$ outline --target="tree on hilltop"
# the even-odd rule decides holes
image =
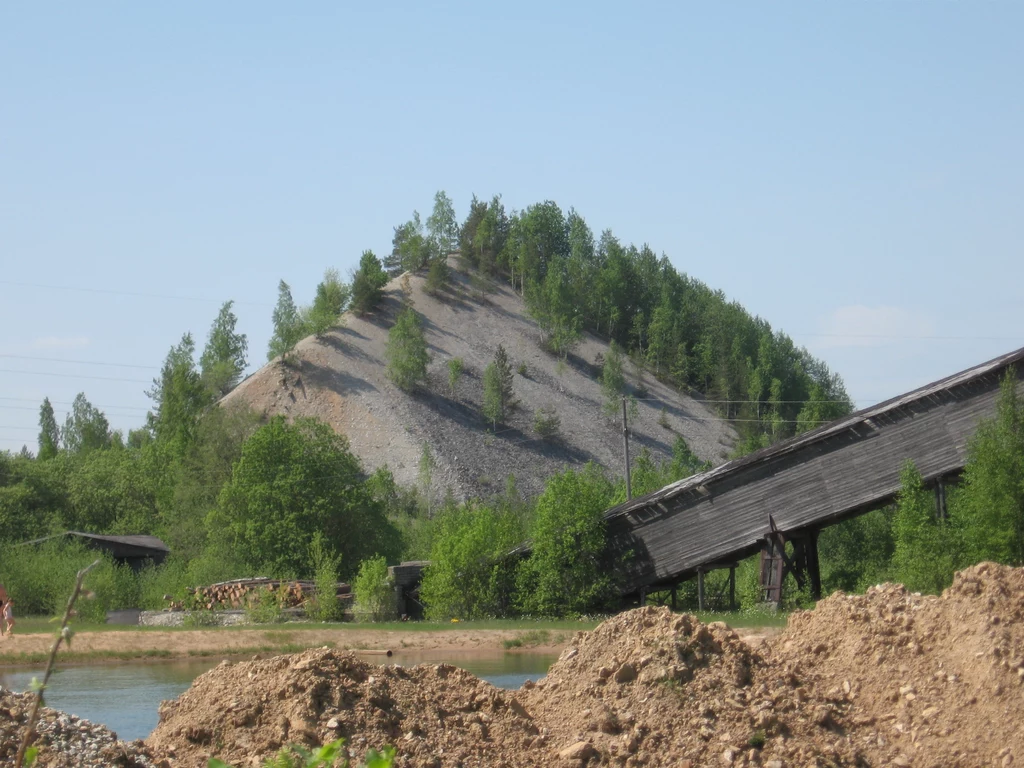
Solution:
[[[236,333],[237,318],[232,310],[233,301],[227,301],[222,306],[211,327],[207,342],[200,360],[200,370],[202,379],[214,397],[219,398],[231,391],[240,381],[247,362],[248,343],[246,334]]]
[[[305,328],[292,296],[290,286],[282,279],[279,283],[279,296],[272,317],[274,331],[268,346],[268,360],[280,356],[284,362],[288,362],[288,355],[305,334]]]
[[[373,310],[382,300],[384,287],[388,281],[388,275],[385,271],[380,261],[371,250],[366,250],[362,254],[358,268],[353,275],[351,293],[351,304],[354,311],[360,315],[364,315]]]

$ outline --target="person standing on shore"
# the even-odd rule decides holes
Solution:
[[[12,635],[15,622],[13,615],[13,600],[6,598],[3,604],[2,611],[2,618],[6,626],[4,631],[8,637]]]
[[[10,600],[5,588],[2,583],[0,585],[0,636],[5,636],[6,632],[3,625],[7,623],[8,607]],[[10,622],[10,626],[13,627],[14,622],[13,617],[13,613],[11,613]]]

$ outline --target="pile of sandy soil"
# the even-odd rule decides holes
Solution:
[[[499,689],[451,665],[420,665],[412,668],[375,666],[359,660],[349,652],[319,649],[298,654],[230,665],[227,661],[198,678],[185,694],[160,708],[160,724],[147,741],[154,751],[166,755],[173,766],[204,766],[212,754],[237,766],[255,766],[287,744],[317,746],[343,736],[354,758],[361,759],[367,749],[393,745],[399,750],[401,766],[526,766],[542,764],[546,754],[536,724],[511,692]]]
[[[396,746],[399,766],[566,766],[761,766],[768,768],[815,766],[1011,766],[1024,757],[1024,571],[985,563],[959,573],[942,597],[921,597],[894,585],[880,585],[862,596],[832,595],[811,611],[793,615],[786,630],[753,648],[722,623],[703,625],[693,617],[650,606],[624,613],[573,639],[545,678],[516,692],[502,691],[453,666],[377,667],[346,653],[324,649],[264,660],[222,665],[200,677],[188,692],[161,707],[160,724],[146,743],[169,766],[203,766],[212,754],[241,766],[257,765],[287,743],[317,745],[344,735],[357,758],[369,747]]]
[[[842,735],[846,704],[805,684],[798,671],[786,661],[773,667],[723,623],[704,625],[691,616],[672,614],[668,609],[647,607],[619,615],[589,633],[580,633],[542,680],[521,694],[527,707],[563,744],[562,754],[584,753],[595,763],[626,766],[787,765],[858,765],[859,751]]]
[[[36,729],[38,735],[33,744],[40,748],[35,765],[41,768],[97,768],[108,766],[117,766],[123,768],[150,768],[154,765],[149,751],[142,742],[122,742],[107,728],[46,707],[41,707]],[[0,688],[0,767],[13,766],[29,715],[34,697],[29,694],[16,693]]]
[[[954,766],[1007,766],[1024,762],[1024,570],[984,563],[956,574],[952,586],[939,597],[910,594],[902,586],[885,584],[871,589],[863,596],[834,595],[818,603],[815,610],[793,615],[785,632],[768,642],[769,659],[798,666],[818,690],[843,701],[848,710],[848,739],[873,765]]]

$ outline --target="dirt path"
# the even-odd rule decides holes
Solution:
[[[243,628],[166,631],[117,631],[85,632],[75,635],[72,651],[62,651],[62,658],[69,660],[101,660],[107,656],[121,659],[162,657],[179,658],[198,656],[243,654],[279,650],[292,650],[330,645],[339,649],[366,650],[374,649],[398,651],[412,650],[442,652],[505,650],[504,642],[524,636],[525,630],[468,629],[464,630],[423,630],[325,629],[291,628],[283,626],[279,628]],[[44,633],[14,636],[0,641],[0,666],[19,665],[35,660],[30,656],[48,652],[54,636]],[[573,637],[573,632],[551,630],[547,644],[529,646],[529,651],[558,653]],[[766,636],[779,632],[775,628],[739,630],[752,645],[758,645]]]

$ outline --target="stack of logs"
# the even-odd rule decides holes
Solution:
[[[168,610],[179,611],[190,608],[221,609],[238,609],[247,607],[257,596],[260,592],[270,591],[276,595],[278,603],[282,608],[301,608],[307,600],[315,595],[315,583],[310,581],[284,581],[267,578],[248,578],[223,582],[203,587],[188,588],[189,597],[184,601],[175,601],[171,595],[165,595],[164,599],[169,602]],[[344,603],[352,600],[351,588],[349,584],[339,582],[336,586],[336,596]]]

